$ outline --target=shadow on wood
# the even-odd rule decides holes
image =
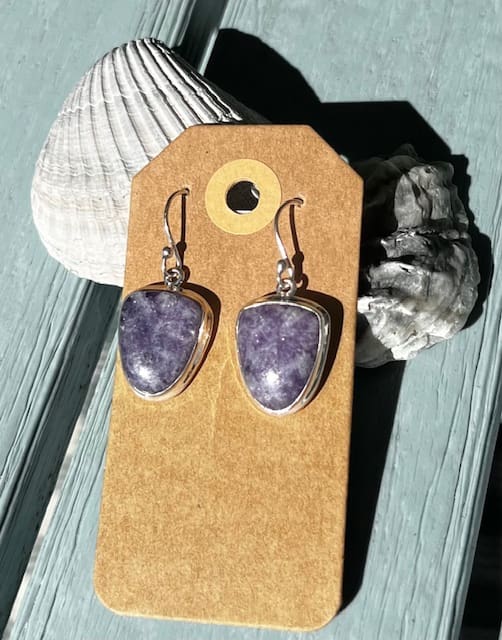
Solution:
[[[411,143],[422,158],[451,162],[455,170],[454,181],[469,218],[473,246],[479,258],[481,277],[478,301],[469,320],[470,325],[479,317],[490,286],[492,267],[491,243],[487,236],[481,234],[468,207],[468,192],[470,183],[465,156],[453,155],[447,145],[411,105],[406,101],[322,104],[300,72],[256,37],[229,29],[220,31],[204,74],[208,79],[274,124],[309,124],[339,153],[348,157],[351,162],[377,156],[387,156],[404,143]],[[345,560],[344,599],[345,606],[354,598],[362,582],[366,557],[373,525],[375,511],[405,363],[392,363],[376,370],[356,370],[355,381]]]
[[[493,261],[490,239],[479,231],[469,206],[469,188],[471,179],[467,171],[469,162],[465,156],[452,154],[448,146],[408,101],[321,103],[300,72],[256,37],[230,29],[220,31],[204,76],[274,124],[309,124],[340,154],[348,157],[351,163],[377,156],[387,157],[404,143],[411,143],[419,156],[431,161],[446,161],[454,166],[454,181],[469,218],[473,247],[478,257],[481,277],[477,301],[466,326],[470,326],[480,317],[484,302],[489,292],[493,267]]]
[[[471,580],[467,595],[460,640],[499,640],[499,633],[502,623],[502,523],[501,515],[502,493],[502,428],[498,434],[482,520],[473,565]]]

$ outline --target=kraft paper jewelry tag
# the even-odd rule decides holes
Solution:
[[[186,202],[184,261],[190,272],[188,283],[206,292],[216,317],[215,333],[207,355],[190,385],[179,396],[155,403],[137,396],[127,384],[118,355],[95,568],[95,591],[106,605],[118,613],[195,621],[302,630],[320,628],[334,616],[341,604],[353,376],[362,180],[310,127],[263,125],[201,125],[187,129],[133,179],[124,296],[161,280],[160,265],[164,244],[163,213],[167,196],[186,186],[191,190]],[[301,196],[305,204],[294,212],[294,230],[298,246],[296,259],[307,282],[304,295],[321,303],[330,313],[333,328],[329,357],[322,387],[306,408],[287,416],[268,415],[254,407],[241,383],[235,345],[235,323],[240,309],[251,301],[274,290],[278,256],[273,229],[273,217],[282,201]],[[226,194],[231,186],[242,180],[253,182],[259,193],[258,206],[251,212],[240,216],[227,206]],[[285,242],[292,248],[289,216],[284,212],[281,227]],[[180,234],[178,215],[173,213],[173,225]]]

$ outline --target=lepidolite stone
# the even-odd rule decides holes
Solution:
[[[132,293],[125,299],[121,311],[119,333],[119,345],[123,369],[130,384],[141,393],[153,395],[166,391],[173,385],[185,369],[197,343],[199,332],[203,318],[203,312],[198,302],[180,293],[163,290],[154,291],[140,290]]]
[[[304,389],[312,374],[318,352],[320,328],[318,316],[310,309],[293,304],[263,303],[243,310],[239,316],[237,338],[239,361],[244,381],[252,397],[264,408],[271,411],[280,411],[292,405],[298,398]]]

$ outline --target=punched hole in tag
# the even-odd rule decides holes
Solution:
[[[248,180],[239,180],[230,187],[226,194],[226,204],[233,212],[239,215],[246,215],[255,210],[258,205],[260,198],[260,192],[256,184]]]

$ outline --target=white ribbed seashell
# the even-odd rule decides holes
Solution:
[[[188,127],[202,123],[235,122],[264,122],[259,117],[232,98],[214,87],[165,45],[151,38],[127,43],[106,54],[83,77],[65,101],[49,133],[36,165],[31,194],[34,221],[40,236],[49,253],[71,271],[79,276],[103,283],[122,285],[124,276],[130,185],[132,177]]]

